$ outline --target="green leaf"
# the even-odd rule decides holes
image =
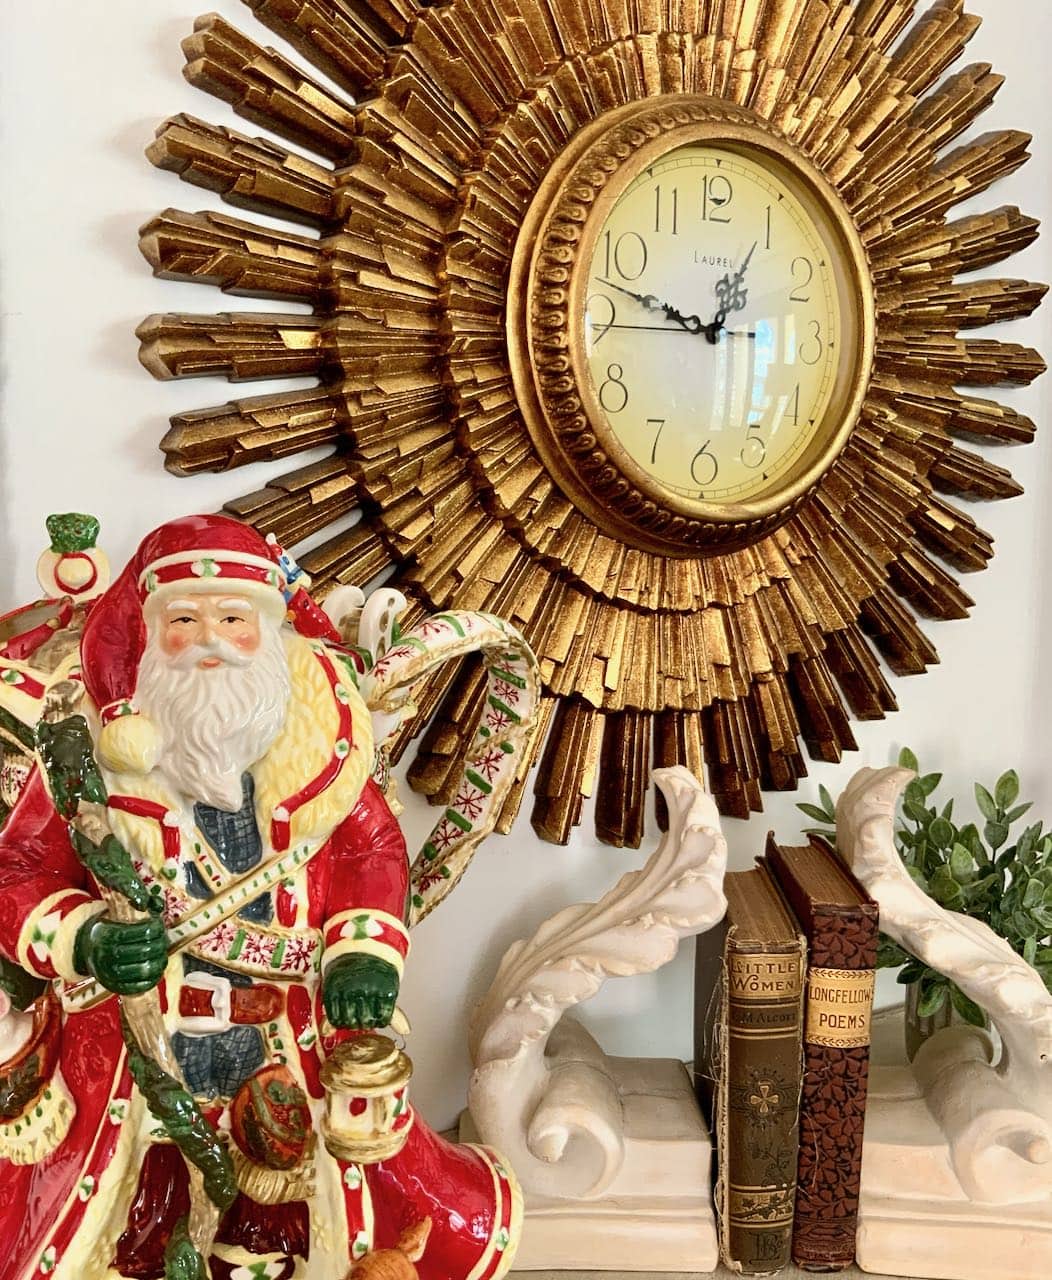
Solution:
[[[1009,811],[1006,816],[1006,821],[1011,824],[1019,820],[1032,806],[1032,802],[1027,802],[1018,806]]]
[[[948,820],[952,817],[954,802],[951,798],[944,807],[941,815],[943,819]]]
[[[1007,824],[999,821],[989,821],[985,824],[984,833],[985,840],[992,850],[996,850],[1007,841],[1009,832]]]
[[[920,827],[925,827],[933,816],[922,802],[915,801],[907,797],[903,803],[903,812]]]
[[[1019,779],[1015,770],[1007,770],[996,782],[994,795],[998,808],[1003,811],[1009,809],[1018,799],[1020,787]]]
[[[956,881],[961,884],[970,882],[974,874],[974,860],[969,850],[959,843],[956,843],[951,851],[949,864],[951,873]]]
[[[1026,884],[1022,896],[1022,906],[1027,909],[1035,908],[1042,902],[1044,895],[1044,887],[1039,879],[1035,877],[1030,879]]]
[[[931,1017],[941,1009],[946,1000],[948,991],[948,981],[940,976],[936,978],[922,980],[921,994],[918,1003],[918,1014],[922,1017]]]
[[[898,759],[898,763],[900,767],[909,769],[919,774],[920,767],[917,758],[911,749],[907,747],[903,747],[900,751]]]
[[[928,837],[941,849],[949,849],[954,843],[957,834],[951,823],[944,817],[939,817],[934,820],[928,829]]]
[[[953,908],[954,904],[961,898],[961,889],[946,866],[939,866],[930,878],[930,895],[941,905]]]
[[[898,982],[905,985],[918,981],[927,974],[931,972],[922,962],[913,959],[904,967],[897,977]]]
[[[1024,941],[1022,956],[1027,963],[1033,965],[1037,956],[1037,940],[1036,936],[1029,936]]]
[[[1039,823],[1026,828],[1017,842],[1016,849],[1019,857],[1024,858],[1036,848],[1041,834],[1041,824]]]
[[[951,985],[950,990],[950,997],[954,1009],[965,1022],[976,1027],[985,1027],[987,1023],[986,1016],[982,1008],[962,992],[956,985]]]
[[[976,861],[989,861],[989,857],[986,851],[978,831],[974,823],[969,823],[959,829],[958,834],[958,841],[969,849]]]
[[[976,783],[974,789],[976,802],[983,816],[989,820],[995,818],[997,811],[997,805],[988,790],[980,784]]]
[[[915,883],[926,893],[928,892],[928,882],[926,877],[920,869],[914,866],[908,866],[907,871]]]
[[[799,802],[796,807],[808,817],[816,821],[824,823],[828,823],[830,819],[828,814],[817,806],[811,804]]]
[[[819,793],[819,797],[827,815],[831,820],[835,820],[835,804],[828,790],[824,785],[820,784],[818,789]]]
[[[141,1053],[128,1026],[126,1016],[122,1011],[122,1029],[128,1049],[128,1067],[153,1116],[160,1121],[167,1135],[180,1150],[185,1158],[201,1171],[205,1190],[212,1202],[223,1212],[230,1207],[238,1193],[236,1176],[229,1152],[191,1094],[156,1062]]]
[[[929,796],[937,787],[941,781],[942,777],[942,773],[933,773],[924,776],[919,779],[919,784],[926,796]]]
[[[912,806],[925,808],[926,794],[921,784],[919,779],[914,779],[908,783],[903,793],[904,801],[908,801]]]

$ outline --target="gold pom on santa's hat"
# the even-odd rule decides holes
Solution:
[[[159,761],[162,745],[162,737],[156,725],[126,701],[103,710],[102,724],[97,743],[98,758],[105,767],[115,772],[141,774],[149,773]]]

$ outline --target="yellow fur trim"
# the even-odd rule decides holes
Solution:
[[[268,838],[272,812],[313,780],[330,764],[339,732],[338,702],[312,643],[293,633],[286,640],[292,691],[288,718],[267,756],[255,768],[257,816],[264,839]],[[374,748],[370,714],[338,658],[329,655],[347,692],[352,721],[352,745],[335,780],[313,800],[291,815],[291,844],[328,837],[353,808],[371,774]]]

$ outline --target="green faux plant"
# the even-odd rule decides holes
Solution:
[[[955,825],[953,798],[939,808],[933,797],[943,777],[938,773],[923,774],[912,750],[902,749],[898,764],[918,774],[906,787],[895,831],[897,849],[912,879],[941,906],[986,923],[1034,968],[1052,991],[1052,832],[1045,832],[1041,822],[1028,826],[1009,844],[1014,829],[1032,805],[1018,802],[1020,782],[1014,769],[1001,774],[992,791],[977,783],[973,789],[983,828],[974,823]],[[954,984],[882,934],[878,956],[878,967],[900,968],[899,983],[920,982],[917,1012],[922,1017],[938,1014],[948,999],[961,1018],[974,1025],[985,1026],[985,1013]],[[835,844],[835,805],[827,789],[819,786],[820,805],[801,803],[797,807],[808,817],[823,825],[807,831]]]

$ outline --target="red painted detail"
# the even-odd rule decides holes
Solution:
[[[105,726],[126,714],[137,714],[128,699],[119,699],[101,708],[99,712],[101,724]]]
[[[29,615],[43,607],[54,606],[58,613],[43,622],[13,636],[0,648],[0,657],[15,661],[27,661],[42,643],[55,634],[57,630],[67,628],[73,616],[74,608],[72,600],[68,596],[56,601],[38,601],[13,611],[4,616],[3,620],[9,629],[18,618]]]
[[[169,810],[159,803],[132,796],[110,794],[107,806],[132,815],[152,819],[162,825],[162,840],[165,858],[169,860],[178,860],[180,855],[181,837],[178,827],[165,825],[164,819]]]
[[[192,565],[197,561],[195,559],[166,565],[150,570],[154,575],[158,585],[182,581],[214,582],[218,584],[230,580],[253,581],[271,586],[270,580],[275,573],[281,574],[276,565],[266,568],[260,565],[246,564],[224,559],[212,558],[219,571],[218,575],[206,579],[193,573]],[[144,585],[139,588],[140,599],[144,600],[149,594]],[[274,584],[274,589],[279,590],[278,586]]]
[[[356,1117],[364,1114],[368,1108],[368,1099],[361,1097],[354,1097],[351,1101],[348,1108],[351,1115]]]
[[[308,1093],[316,1100],[324,1097],[325,1092],[320,1080],[318,1052],[319,1038],[316,1033],[313,1043],[305,1049],[299,1042],[304,1035],[316,1030],[320,1023],[316,1021],[312,1009],[311,994],[305,986],[295,983],[289,986],[286,999],[286,1012],[298,1053],[301,1072]]]
[[[278,887],[275,896],[276,913],[279,924],[284,927],[291,927],[295,925],[298,911],[298,900],[295,893],[283,883]]]
[[[53,568],[52,573],[59,586],[72,595],[78,595],[92,589],[98,583],[98,569],[93,559],[84,552],[68,552],[61,555]],[[60,573],[61,565],[74,560],[82,560],[87,562],[91,570],[91,576],[85,583],[79,586],[71,586]]]
[[[285,1002],[283,992],[279,987],[265,983],[255,983],[247,987],[232,987],[230,993],[230,1023],[241,1025],[257,1025],[272,1021],[281,1013]],[[210,1017],[214,1016],[212,989],[183,985],[179,992],[179,1014],[184,1017]]]
[[[395,950],[404,959],[409,951],[409,933],[386,920],[377,918],[376,914],[363,907],[360,913],[352,909],[352,915],[363,914],[369,915],[380,932],[369,936],[369,941],[385,945]],[[324,940],[325,946],[329,947],[340,941],[354,941],[352,935],[342,933],[349,921],[345,918],[327,926]]]
[[[510,1233],[514,1208],[513,1192],[509,1180],[498,1172],[494,1166],[493,1171],[499,1188],[500,1202],[497,1230],[504,1229]],[[499,1269],[504,1259],[504,1251],[496,1250],[481,1280],[491,1280]],[[486,1147],[486,1156],[495,1165],[498,1161],[498,1153]]]

